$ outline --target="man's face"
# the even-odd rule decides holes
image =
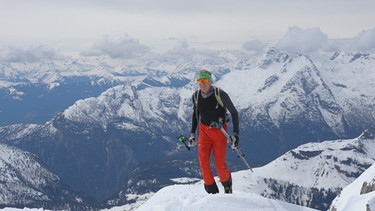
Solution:
[[[211,87],[212,81],[204,78],[199,80],[198,79],[198,84],[202,92],[206,94],[208,93]]]

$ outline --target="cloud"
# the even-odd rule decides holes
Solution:
[[[360,51],[365,52],[375,52],[375,28],[365,31],[360,32],[358,35],[352,38],[340,39],[328,39],[326,35],[317,28],[304,30],[298,27],[291,27],[283,38],[276,43],[275,47],[281,50],[284,50],[289,52],[308,53],[323,51],[329,52],[336,51],[347,51],[356,52]]]
[[[327,35],[321,32],[319,28],[312,28],[304,30],[298,27],[294,26],[295,27],[290,27],[288,31],[281,40],[278,41],[275,46],[277,49],[284,50],[289,52],[308,53],[319,51],[326,43],[328,39]]]
[[[353,38],[347,39],[339,39],[329,40],[329,41],[325,47],[325,50],[336,51],[358,51],[371,52],[375,52],[375,28],[369,30],[360,32],[358,35]]]
[[[179,43],[177,45],[170,49],[165,52],[165,56],[172,57],[188,57],[196,53],[197,53],[195,49],[190,48],[188,41],[185,39],[179,40],[181,39],[174,38],[170,38],[170,40],[175,40]]]
[[[177,41],[177,44],[173,46],[173,47],[161,54],[162,57],[170,59],[184,59],[197,57],[206,58],[218,57],[218,54],[220,54],[217,50],[207,49],[206,48],[202,49],[198,49],[191,47],[188,41],[189,40],[183,39],[173,38],[169,38],[169,40]]]
[[[254,39],[249,41],[248,41],[243,44],[243,48],[248,51],[260,51],[266,48],[267,46],[267,44],[259,40]]]
[[[150,48],[142,44],[140,44],[138,40],[127,35],[122,36],[118,38],[114,38],[107,35],[105,35],[101,41],[95,43],[92,48],[81,52],[81,55],[86,56],[100,56],[105,55],[110,57],[114,59],[115,58],[127,59],[139,57],[143,56],[151,51]]]
[[[358,45],[358,49],[363,50],[374,50],[375,48],[375,28],[372,29],[367,31],[362,31],[355,39],[358,41],[356,42]]]
[[[233,46],[238,47],[238,42],[245,42],[250,37],[264,37],[268,40],[276,41],[284,34],[287,27],[294,25],[306,28],[319,26],[327,35],[342,38],[349,38],[361,30],[373,27],[375,15],[373,11],[375,0],[362,0],[360,4],[356,1],[328,0],[307,1],[303,3],[297,3],[293,0],[280,1],[276,0],[259,1],[239,0],[234,1],[226,0],[196,0],[186,1],[164,0],[145,0],[135,1],[113,0],[104,1],[100,0],[60,1],[37,0],[33,1],[23,0],[17,1],[8,1],[0,6],[1,22],[0,45],[19,44],[45,43],[54,48],[70,52],[79,52],[95,41],[103,34],[111,34],[121,32],[127,32],[135,36],[145,44],[157,50],[156,46],[165,49],[164,45],[158,45],[168,37],[173,36],[181,38],[195,36],[210,43],[224,41],[233,41]],[[97,47],[84,51],[87,55],[104,53]],[[245,49],[257,49],[254,43],[248,43]]]
[[[38,62],[44,60],[52,60],[61,59],[64,57],[55,50],[47,47],[48,46],[42,45],[37,45],[24,49],[19,47],[11,46],[0,48],[0,61],[3,62]]]

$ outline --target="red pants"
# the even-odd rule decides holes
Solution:
[[[226,165],[226,160],[227,140],[226,138],[220,129],[214,127],[210,127],[201,123],[199,127],[198,152],[198,157],[202,174],[205,185],[210,185],[215,183],[214,177],[210,167],[210,156],[213,152],[215,167],[221,182],[225,182],[229,180],[231,175],[229,170]],[[223,127],[227,131],[227,125],[224,124]]]

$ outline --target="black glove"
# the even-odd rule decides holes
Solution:
[[[190,147],[193,147],[197,144],[195,140],[195,134],[193,133],[192,132],[188,140],[188,142]]]
[[[234,134],[230,137],[231,139],[231,148],[235,149],[233,148],[238,148],[239,140],[239,135],[236,133],[232,133]]]

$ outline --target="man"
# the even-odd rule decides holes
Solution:
[[[215,166],[217,173],[226,193],[232,193],[232,182],[231,173],[226,165],[226,159],[227,139],[220,129],[211,126],[213,122],[222,124],[222,126],[227,132],[226,115],[227,108],[232,115],[233,133],[232,139],[235,147],[238,147],[239,137],[239,122],[238,113],[227,93],[219,88],[212,85],[212,77],[210,72],[206,70],[202,70],[198,73],[197,80],[200,89],[193,94],[194,111],[192,117],[192,123],[191,134],[189,139],[189,143],[192,147],[196,144],[195,139],[195,133],[199,122],[198,155],[199,163],[204,182],[204,186],[206,191],[211,194],[215,194],[219,192],[218,187],[215,182],[213,174],[210,167],[210,157],[212,152],[214,158]]]

